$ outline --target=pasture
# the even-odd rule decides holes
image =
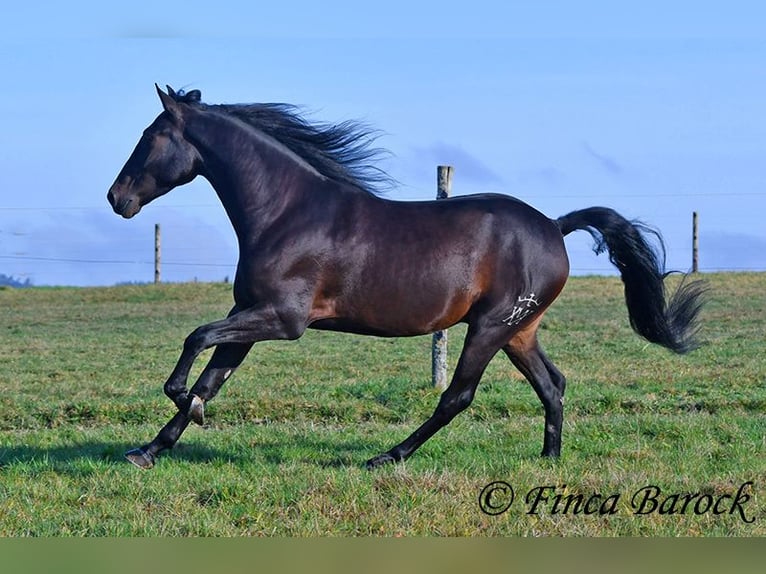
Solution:
[[[176,409],[162,393],[162,384],[177,359],[184,337],[200,323],[223,317],[232,303],[229,284],[179,284],[90,288],[0,289],[0,536],[491,536],[572,535],[601,536],[757,536],[766,534],[766,374],[763,351],[766,328],[766,274],[706,274],[711,290],[702,317],[702,348],[681,358],[642,340],[629,329],[619,277],[573,277],[544,320],[539,336],[548,354],[567,377],[562,459],[542,460],[543,414],[539,399],[501,352],[490,364],[471,407],[403,463],[366,471],[363,462],[399,442],[430,415],[439,398],[430,385],[430,337],[386,339],[310,331],[297,342],[259,343],[208,409],[205,428],[191,426],[173,451],[163,454],[152,471],[140,471],[122,459],[124,451],[150,440]],[[480,510],[480,492],[494,480],[511,485],[516,496],[508,511],[492,516]],[[450,364],[453,368],[464,330],[450,330]],[[491,511],[508,501],[502,484],[489,502]],[[640,514],[635,506],[656,486],[656,509],[648,500]],[[200,373],[207,351],[193,373]]]

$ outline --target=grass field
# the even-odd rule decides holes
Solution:
[[[103,288],[41,288],[0,290],[0,536],[53,536],[426,535],[757,536],[766,534],[766,370],[763,352],[766,323],[766,274],[722,274],[706,276],[711,288],[700,334],[705,346],[684,358],[647,344],[629,331],[619,278],[573,278],[546,317],[540,337],[550,357],[568,377],[562,460],[541,460],[543,408],[529,386],[501,354],[490,365],[472,406],[403,464],[366,472],[363,462],[404,438],[431,413],[439,397],[430,386],[430,337],[392,340],[309,331],[299,342],[260,343],[208,408],[206,428],[190,427],[174,451],[162,455],[154,469],[143,473],[123,460],[122,453],[151,439],[175,409],[162,393],[162,384],[177,358],[184,337],[198,324],[224,316],[230,305],[230,286],[217,283]],[[516,499],[506,512],[492,516],[479,509],[480,492],[494,480],[512,485]],[[635,513],[645,493],[658,491],[654,512]],[[464,329],[450,330],[450,361],[454,365]],[[496,507],[509,500],[506,486],[484,499]]]

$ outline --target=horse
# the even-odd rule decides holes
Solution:
[[[670,296],[665,291],[665,247],[660,232],[640,222],[629,220],[608,207],[589,207],[552,220],[519,199],[499,194],[470,195],[431,201],[395,201],[380,191],[393,180],[375,165],[383,150],[372,146],[378,133],[362,122],[322,123],[308,120],[300,108],[287,104],[203,104],[200,91],[164,91],[155,84],[163,111],[149,124],[106,195],[116,215],[132,219],[146,204],[201,175],[215,190],[237,235],[239,257],[233,288],[234,304],[226,318],[200,326],[186,337],[180,356],[163,389],[178,410],[152,441],[124,454],[138,468],[152,468],[159,453],[174,446],[190,423],[204,424],[205,404],[214,398],[257,341],[298,339],[309,328],[383,337],[409,337],[436,332],[462,322],[468,324],[464,344],[448,388],[440,396],[433,414],[401,443],[365,462],[368,469],[404,460],[471,403],[486,366],[501,349],[532,386],[544,407],[543,457],[560,457],[565,378],[539,345],[537,332],[545,313],[563,289],[570,269],[563,236],[580,229],[592,234],[596,253],[606,251],[621,275],[631,328],[641,337],[681,355],[697,347],[698,315],[704,301],[701,280],[682,281]],[[214,353],[191,389],[186,388],[190,371],[199,353],[214,346]]]

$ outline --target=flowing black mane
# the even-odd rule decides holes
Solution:
[[[227,104],[210,105],[200,102],[201,93],[198,89],[187,92],[171,92],[171,96],[178,101],[233,116],[276,139],[307,162],[325,177],[352,185],[366,192],[378,195],[395,186],[395,180],[374,163],[389,153],[385,150],[371,145],[381,133],[360,122],[350,120],[335,124],[310,122],[301,113],[299,106],[281,103]]]

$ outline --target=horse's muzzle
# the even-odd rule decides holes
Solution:
[[[134,216],[140,211],[141,207],[137,197],[133,196],[120,197],[114,193],[113,189],[110,189],[107,195],[107,198],[115,213],[127,219],[128,219]]]

